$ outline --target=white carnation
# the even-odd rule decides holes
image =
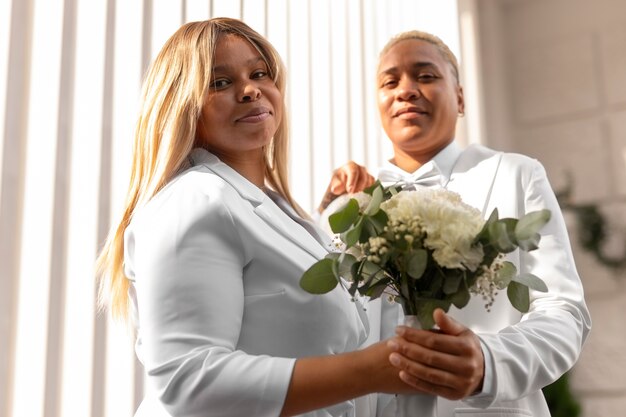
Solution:
[[[439,265],[448,268],[466,268],[474,272],[483,258],[483,252],[482,247],[472,245],[473,240],[483,227],[484,222],[479,211],[463,202],[458,194],[442,189],[437,190],[424,188],[418,188],[417,190],[400,192],[381,204],[381,208],[387,213],[392,224],[407,224],[416,218],[420,228],[426,234],[424,245],[428,248],[433,250],[433,256]]]

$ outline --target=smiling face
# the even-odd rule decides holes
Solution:
[[[238,36],[229,34],[221,37],[217,42],[213,62],[213,71],[209,89],[198,125],[198,133],[197,138],[201,145],[205,147],[225,162],[230,162],[246,160],[262,161],[263,146],[269,145],[282,119],[282,95],[271,77],[266,63],[260,53],[246,40]]]
[[[396,160],[402,155],[413,158],[422,164],[429,160],[454,139],[457,115],[464,110],[463,93],[450,65],[434,45],[426,41],[414,39],[406,39],[398,42],[381,56],[377,76],[377,99],[382,125],[393,145]]]

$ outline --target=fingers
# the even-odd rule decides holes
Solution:
[[[389,355],[389,362],[399,370],[399,376],[402,381],[417,390],[444,397],[451,400],[455,400],[467,397],[479,389],[482,384],[482,379],[484,374],[483,361],[470,357],[463,358],[434,351],[418,346],[411,346],[403,345],[401,340],[392,339],[395,343],[391,342],[390,346],[397,351]]]
[[[457,375],[461,378],[473,378],[477,373],[482,377],[483,360],[482,359],[482,351],[479,344],[475,347],[468,337],[457,341],[456,345],[448,341],[441,343],[436,342],[434,343],[429,339],[422,345],[415,343],[410,343],[400,338],[392,339],[391,347],[402,357],[404,367],[402,368],[421,378],[424,376],[416,374],[421,371],[425,367],[451,374]],[[432,348],[433,345],[442,347],[440,348]],[[440,336],[434,335],[436,339]]]
[[[460,323],[455,320],[444,312],[443,310],[438,308],[434,311],[433,316],[434,319],[441,332],[446,334],[453,335],[458,335],[469,329]]]
[[[355,193],[361,191],[365,188],[374,183],[374,178],[368,173],[366,168],[357,164],[350,160],[349,162],[336,170],[331,180],[330,190],[333,194],[340,195],[346,193]]]
[[[439,309],[434,315],[435,321],[441,329],[437,332],[433,331],[419,330],[402,326],[398,327],[397,332],[400,337],[389,340],[389,345],[396,352],[389,356],[390,362],[400,370],[400,378],[406,383],[415,388],[450,399],[456,399],[463,398],[471,394],[481,387],[484,374],[484,358],[479,338],[469,329],[450,317]]]

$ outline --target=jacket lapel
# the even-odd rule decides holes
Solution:
[[[275,230],[296,245],[304,250],[316,259],[322,258],[327,254],[330,247],[330,239],[324,240],[325,234],[321,231],[317,233],[315,226],[298,216],[292,208],[274,192],[272,196],[276,202],[257,187],[229,166],[221,161],[214,155],[203,149],[198,148],[193,150],[190,156],[192,165],[204,165],[214,173],[230,184],[239,194],[242,198],[250,202],[254,208],[255,214]]]
[[[450,181],[447,188],[458,193],[462,196],[464,202],[479,209],[485,217],[491,214],[486,212],[490,201],[494,183],[498,172],[502,156],[502,152],[498,152],[479,145],[472,145],[463,151],[459,157],[453,169]]]

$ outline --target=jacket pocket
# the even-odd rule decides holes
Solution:
[[[487,409],[465,408],[461,408],[455,409],[454,417],[479,417],[483,416],[494,417],[532,417],[532,413],[528,410],[516,408],[496,407]]]

